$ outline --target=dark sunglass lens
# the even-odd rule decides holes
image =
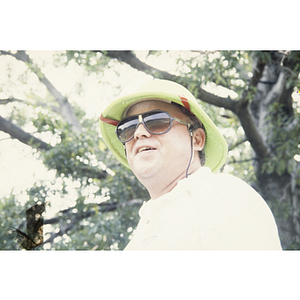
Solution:
[[[138,119],[136,118],[132,120],[124,120],[121,122],[119,124],[117,128],[117,135],[119,139],[121,142],[125,142],[130,139],[134,134],[138,121]]]
[[[144,117],[144,122],[147,128],[153,133],[158,133],[156,134],[163,133],[164,133],[168,131],[170,127],[171,120],[168,114],[164,112],[160,112],[162,113],[157,113],[147,116]]]

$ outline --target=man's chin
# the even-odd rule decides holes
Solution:
[[[155,175],[158,171],[159,165],[158,163],[150,162],[146,162],[140,163],[142,162],[136,162],[131,168],[134,173],[138,179],[149,178],[150,178]]]

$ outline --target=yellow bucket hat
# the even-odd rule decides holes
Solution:
[[[186,88],[181,85],[171,81],[155,79],[140,87],[135,93],[119,98],[114,101],[105,108],[100,117],[100,129],[103,139],[107,146],[118,160],[124,165],[129,168],[125,153],[123,144],[118,139],[115,131],[118,124],[129,107],[138,102],[149,100],[156,100],[170,103],[173,102],[183,106],[195,115],[204,125],[206,133],[206,140],[204,149],[206,158],[205,162],[205,166],[209,167],[213,172],[217,172],[224,164],[227,156],[227,143],[213,122],[198,104],[195,98]]]

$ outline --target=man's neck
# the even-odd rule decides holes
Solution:
[[[157,183],[154,185],[148,185],[148,188],[146,185],[146,189],[147,188],[152,200],[157,199],[166,194],[170,192],[177,186],[178,182],[186,177],[185,174],[183,174],[177,178],[176,179],[171,181],[169,184],[165,185],[161,185]]]
[[[156,177],[155,180],[148,179],[150,180],[145,180],[144,182],[140,182],[145,186],[149,193],[152,200],[158,199],[159,198],[165,194],[166,194],[172,191],[177,185],[179,181],[185,178],[186,178],[186,171],[185,171],[175,178],[172,178],[167,184],[165,180],[160,180]],[[193,174],[195,172],[200,168],[200,164],[192,164],[189,171],[189,174]]]

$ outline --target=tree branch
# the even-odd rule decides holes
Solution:
[[[5,105],[12,102],[18,102],[27,104],[31,104],[31,103],[25,100],[18,99],[13,97],[11,97],[4,99],[0,99],[0,105]]]
[[[51,145],[35,137],[29,133],[25,131],[18,126],[0,116],[0,130],[8,134],[13,138],[17,139],[21,142],[27,145],[40,150],[49,150],[53,148]],[[104,170],[100,170],[97,168],[87,165],[80,161],[78,166],[85,175],[89,178],[102,179],[106,178],[108,173]]]
[[[72,126],[73,132],[81,133],[82,129],[80,124],[77,119],[69,102],[67,98],[62,95],[46,77],[38,66],[33,63],[28,54],[24,51],[18,51],[14,53],[6,51],[0,51],[0,55],[8,55],[12,56],[18,60],[24,62],[33,73],[35,73],[41,83],[43,83],[51,94],[52,94],[59,105],[60,109],[59,111],[62,116],[67,123]]]
[[[265,67],[265,63],[259,58],[255,58],[253,62],[253,75],[250,81],[248,88],[245,89],[240,100],[238,100],[234,111],[239,118],[241,124],[243,128],[247,138],[256,154],[258,158],[262,159],[270,156],[270,151],[268,147],[265,143],[262,136],[259,131],[255,123],[255,120],[250,110],[249,105],[249,95],[250,87],[256,87],[263,75]]]
[[[65,215],[70,215],[70,218],[75,215],[74,220],[79,221],[83,219],[87,218],[95,214],[96,213],[94,209],[89,210],[84,212],[76,213],[72,213],[71,215],[72,210],[76,208],[77,207],[70,207],[70,208],[60,211],[60,214]],[[113,211],[117,208],[117,202],[109,203],[104,202],[102,203],[97,204],[98,210],[99,208],[98,212],[103,213]],[[44,220],[44,225],[51,224],[51,225],[55,224],[59,222],[61,218],[61,216],[57,217],[56,217],[46,220]]]
[[[35,104],[32,103],[26,100],[18,99],[14,97],[10,97],[5,99],[0,99],[0,105],[5,105],[12,102],[16,102],[23,103],[29,105],[34,106],[34,105],[47,108],[51,107],[52,111],[56,112],[56,113],[60,114],[60,110],[59,107],[55,106],[54,105],[50,106],[42,102],[38,102]]]
[[[237,102],[231,99],[229,96],[225,98],[226,97],[221,97],[214,94],[210,93],[206,91],[200,87],[199,86],[197,90],[198,94],[198,98],[205,102],[213,105],[218,107],[222,107],[231,111],[235,113],[237,104]]]
[[[41,140],[26,132],[18,126],[0,116],[0,130],[5,132],[9,134],[12,138],[16,138],[17,139],[23,143],[32,147],[35,148],[42,150],[48,150],[52,148],[52,146]]]
[[[76,213],[76,215],[74,218],[74,214],[70,215],[71,222],[67,224],[67,225],[63,227],[56,233],[52,232],[49,238],[45,241],[44,241],[42,245],[47,244],[45,243],[50,243],[52,244],[55,238],[69,232],[76,224],[80,221],[96,214],[96,210],[95,209],[91,209],[91,210],[81,213]],[[104,213],[113,211],[117,209],[118,207],[118,203],[116,202],[108,203],[105,202],[97,204],[98,210],[97,214],[98,213]],[[60,222],[61,218],[62,217],[56,217],[46,220],[44,220],[44,225],[49,224],[55,224]],[[132,201],[128,201],[124,204],[122,204],[122,206],[133,205],[140,205],[142,204],[142,200],[130,200]],[[69,208],[64,210],[60,212],[64,215],[69,215],[70,213],[75,207],[71,207]]]
[[[248,162],[250,162],[257,159],[254,158],[251,158],[242,160],[238,160],[238,161],[233,158],[227,163],[230,164],[238,164]]]
[[[118,59],[118,60],[126,63],[137,70],[145,72],[152,75],[155,75],[167,80],[172,80],[179,83],[188,88],[188,85],[184,83],[183,77],[173,75],[167,72],[152,67],[141,61],[130,51],[106,51],[102,54],[109,56],[109,57]],[[223,107],[232,111],[236,110],[235,109],[236,101],[234,101],[229,97],[223,97],[217,96],[204,90],[199,85],[195,91],[199,99],[210,104],[212,104],[219,107]]]
[[[239,119],[244,130],[246,136],[257,156],[257,157],[262,159],[267,157],[270,156],[270,152],[267,146],[264,142],[262,137],[258,130],[256,125],[255,124],[254,119],[249,109],[249,100],[243,98],[238,101],[236,112],[236,113],[239,118]]]
[[[244,137],[242,138],[235,143],[231,145],[228,146],[228,151],[230,151],[242,144],[246,142],[248,140],[246,139],[248,138]]]
[[[261,59],[256,58],[253,63],[253,75],[250,81],[250,85],[254,87],[256,87],[258,83],[263,75],[264,70],[265,66],[265,63],[260,60]]]
[[[109,57],[114,58],[118,60],[126,63],[135,69],[149,74],[152,75],[160,76],[165,79],[172,80],[177,77],[169,73],[155,68],[143,62],[136,57],[132,52],[133,51],[100,51],[100,52]]]

